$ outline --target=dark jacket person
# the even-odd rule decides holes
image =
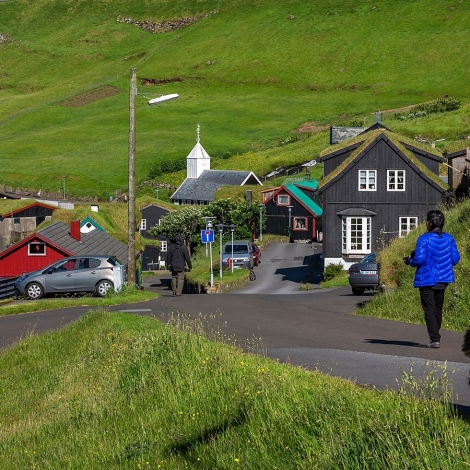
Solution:
[[[184,273],[186,265],[190,271],[192,266],[188,249],[184,244],[183,236],[178,234],[175,238],[175,242],[170,245],[168,257],[168,268],[172,273],[172,283],[173,295],[181,296],[184,284]]]

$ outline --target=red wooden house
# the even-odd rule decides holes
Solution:
[[[80,234],[80,220],[71,221],[70,226],[62,222],[56,222],[34,233],[0,253],[0,277],[16,277],[25,273],[41,269],[67,256],[82,255],[103,255],[116,256],[123,264],[127,264],[127,255],[128,249],[127,245],[115,239],[106,233],[99,230],[94,230],[87,234]]]

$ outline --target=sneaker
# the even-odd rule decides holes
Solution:
[[[434,342],[432,341],[425,347],[430,348],[440,348],[440,343],[438,342]]]

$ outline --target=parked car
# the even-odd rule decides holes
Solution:
[[[48,294],[57,293],[91,292],[103,297],[109,289],[114,289],[115,281],[115,275],[120,273],[122,283],[125,268],[117,258],[108,256],[75,256],[65,258],[40,270],[25,274],[18,278],[15,283],[15,288],[21,295],[25,295],[31,299],[39,299]]]
[[[251,246],[251,242],[246,240],[238,240],[233,242],[233,251],[232,248],[232,241],[225,244],[222,256],[222,267],[229,268],[233,264],[234,268],[241,268],[252,269],[254,264],[252,250]],[[233,258],[231,257],[233,252]]]
[[[253,257],[253,260],[254,266],[258,266],[259,263],[261,263],[261,249],[256,244],[252,243],[251,245],[251,249]]]
[[[378,271],[378,267],[376,261],[376,253],[371,253],[366,256],[358,263],[352,265],[349,269],[349,283],[352,289],[352,293],[355,295],[362,295],[367,290],[377,290],[379,286]]]

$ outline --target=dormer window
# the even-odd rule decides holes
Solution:
[[[377,183],[377,170],[358,170],[358,187],[359,191],[376,191]]]

